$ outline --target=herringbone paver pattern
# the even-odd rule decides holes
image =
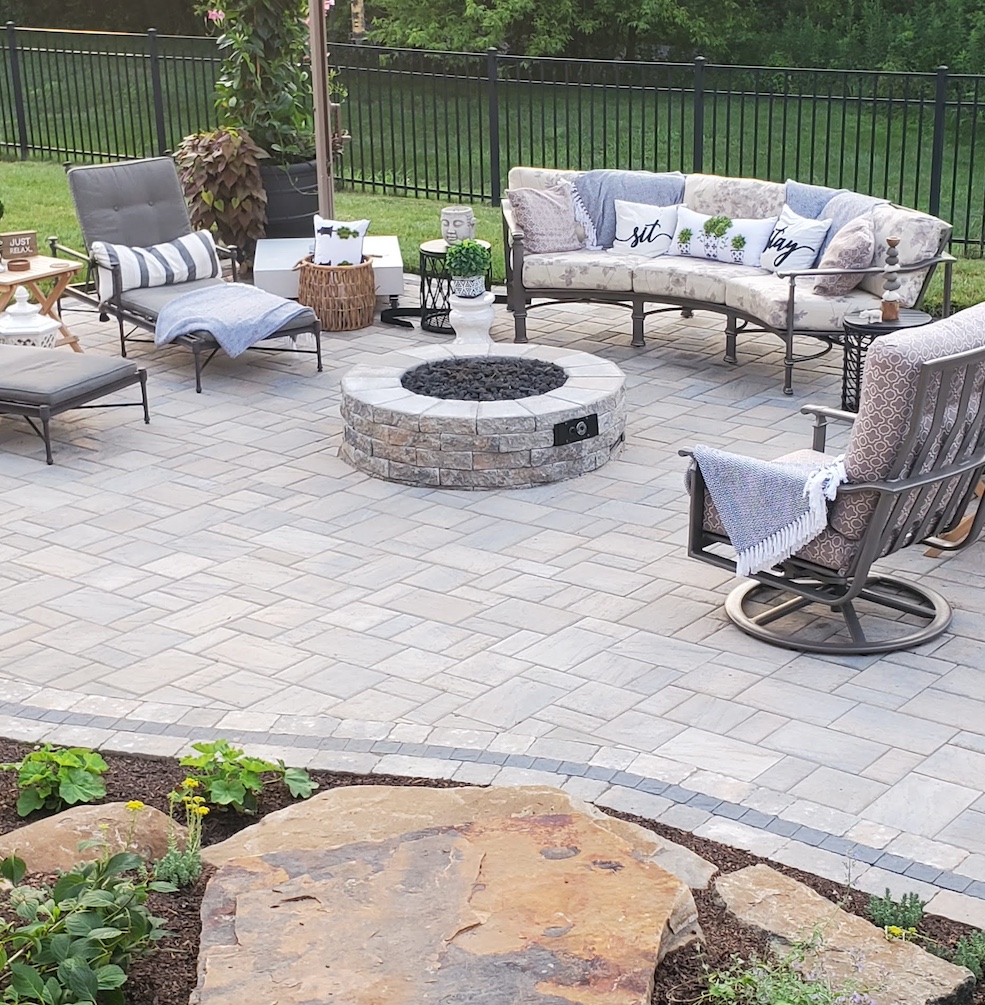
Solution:
[[[720,318],[669,313],[649,320],[647,349],[629,347],[627,313],[594,307],[554,306],[532,316],[532,338],[599,354],[622,365],[628,377],[628,437],[624,453],[595,474],[536,489],[471,493],[403,487],[355,473],[339,459],[339,380],[348,367],[439,336],[384,326],[325,337],[326,371],[316,375],[311,357],[280,354],[214,359],[201,396],[194,393],[190,357],[181,350],[143,353],[150,372],[151,426],[129,410],[78,412],[55,422],[56,466],[44,466],[36,439],[14,418],[0,421],[0,559],[0,732],[166,753],[221,731],[299,761],[353,769],[449,775],[478,783],[558,779],[578,794],[829,872],[850,848],[869,884],[878,889],[915,863],[930,872],[907,873],[908,889],[939,874],[941,887],[969,889],[985,881],[985,603],[982,546],[936,561],[911,550],[889,564],[938,587],[957,607],[952,631],[919,651],[878,658],[826,659],[766,647],[727,625],[722,609],[728,576],[684,557],[686,503],[678,448],[699,441],[769,457],[810,443],[804,402],[838,403],[839,361],[834,355],[798,369],[796,397],[783,398],[777,344],[762,336],[740,341],[742,366],[724,365]],[[88,352],[115,353],[113,327],[71,310]],[[502,307],[493,335],[511,339],[511,323]]]

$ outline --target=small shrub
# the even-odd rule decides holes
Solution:
[[[951,960],[954,964],[965,967],[971,971],[977,980],[981,981],[985,975],[985,931],[979,930],[968,936],[963,936],[958,942],[954,950]]]
[[[898,901],[893,898],[888,888],[884,897],[871,897],[868,909],[869,918],[880,928],[899,928],[905,930],[916,928],[923,917],[925,902],[914,892],[905,893]]]
[[[243,750],[231,747],[226,739],[192,744],[199,756],[184,756],[179,762],[181,766],[193,769],[189,777],[201,785],[208,801],[217,806],[227,806],[238,812],[255,813],[266,780],[275,780],[264,776],[273,776],[282,780],[294,798],[308,798],[318,786],[304,769],[287,768],[283,761],[273,762],[245,755]]]
[[[180,787],[169,794],[169,818],[168,849],[164,856],[156,863],[154,873],[156,878],[183,887],[193,884],[198,878],[202,871],[201,852],[201,836],[203,819],[209,812],[205,798],[194,793],[200,786],[199,782],[190,777],[185,779]],[[183,809],[187,835],[184,848],[179,848],[175,827],[175,815],[179,806]]]
[[[478,276],[484,276],[491,266],[491,250],[473,239],[464,239],[449,246],[445,256],[445,268],[450,275],[456,278],[464,278]]]
[[[19,815],[23,817],[38,809],[45,808],[57,811],[65,806],[92,802],[105,796],[105,785],[101,776],[109,767],[99,754],[86,748],[56,748],[48,743],[26,755],[20,762],[1,764],[0,769],[18,771],[18,786],[21,790],[16,804]]]
[[[145,906],[149,890],[174,891],[173,885],[135,881],[125,874],[141,868],[144,861],[136,854],[120,853],[75,867],[75,871],[61,875],[53,885],[15,886],[8,895],[18,920],[4,923],[0,929],[0,980],[6,1005],[37,1003],[53,1005],[98,1002],[102,1005],[123,1005],[127,971],[133,959],[151,952],[156,942],[166,935],[162,920],[152,915]],[[24,862],[12,856],[0,863],[0,876],[19,884],[26,871]]]

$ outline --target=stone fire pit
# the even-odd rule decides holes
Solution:
[[[341,410],[345,425],[340,455],[354,467],[376,477],[421,486],[477,489],[536,485],[566,479],[601,467],[623,442],[625,422],[624,373],[614,364],[582,351],[534,345],[494,344],[487,346],[424,346],[388,356],[385,366],[356,365],[343,379]],[[407,373],[430,363],[487,357],[491,366],[504,359],[505,379],[487,383],[514,384],[527,396],[504,400],[466,400],[462,398],[441,398],[407,389],[401,382]],[[553,364],[563,372],[561,385],[542,393],[531,393],[528,377],[513,375],[519,358]],[[466,393],[481,395],[502,393],[485,387],[470,387]],[[531,379],[558,380],[535,373]]]

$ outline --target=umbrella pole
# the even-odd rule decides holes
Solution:
[[[309,20],[314,112],[314,120],[319,213],[323,218],[334,219],[334,184],[332,147],[331,104],[328,89],[327,46],[325,24],[324,0],[309,0]]]

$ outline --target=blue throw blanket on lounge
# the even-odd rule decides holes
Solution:
[[[745,576],[768,569],[789,557],[820,534],[827,525],[827,501],[835,498],[838,486],[848,479],[841,457],[824,464],[770,461],[740,455],[696,445],[691,452],[737,555],[736,575]]]
[[[155,334],[156,346],[166,345],[179,336],[207,331],[230,357],[236,357],[252,346],[277,332],[289,322],[310,309],[305,306],[259,289],[251,285],[239,283],[218,283],[211,286],[188,292],[167,303],[158,316]]]
[[[574,199],[576,218],[586,230],[586,247],[590,250],[612,247],[616,233],[616,217],[614,203],[615,199],[655,206],[667,206],[679,203],[683,200],[685,176],[677,172],[654,173],[642,171],[608,170],[592,170],[578,175],[573,179]]]

